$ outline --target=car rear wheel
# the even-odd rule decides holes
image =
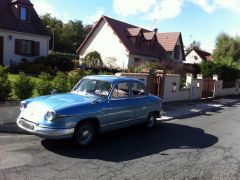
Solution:
[[[93,123],[87,122],[85,123],[80,123],[77,127],[74,134],[74,140],[76,145],[79,146],[83,147],[88,145],[91,144],[94,139],[94,138],[96,134],[96,129]]]
[[[156,120],[157,118],[155,114],[154,113],[150,113],[146,122],[145,123],[147,128],[151,129],[152,128],[156,125]]]

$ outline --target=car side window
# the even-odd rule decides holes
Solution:
[[[112,98],[116,99],[114,98],[122,98],[129,97],[129,86],[127,82],[123,82],[119,83],[115,86],[113,90],[112,97]]]
[[[143,84],[135,82],[134,83],[133,82],[131,87],[133,95],[134,96],[143,96],[147,95],[147,93],[143,85]]]

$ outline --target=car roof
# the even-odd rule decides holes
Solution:
[[[91,79],[100,80],[108,81],[113,84],[116,82],[121,81],[132,81],[139,82],[143,83],[143,82],[137,79],[123,76],[119,76],[107,75],[92,75],[84,77],[85,78]]]

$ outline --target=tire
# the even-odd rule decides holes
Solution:
[[[96,128],[94,124],[90,122],[83,122],[85,123],[80,123],[75,130],[74,135],[74,141],[75,145],[82,147],[89,146],[87,145],[91,144],[94,139],[96,135]]]
[[[156,121],[157,118],[155,114],[154,113],[150,113],[147,120],[146,119],[145,126],[149,129],[151,129],[155,127],[156,123],[157,119]]]

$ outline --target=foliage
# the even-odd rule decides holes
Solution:
[[[52,84],[54,91],[55,89],[58,93],[62,93],[67,92],[69,91],[68,86],[68,79],[66,74],[60,71],[59,71],[53,80]]]
[[[89,52],[85,57],[83,60],[83,61],[88,67],[93,68],[101,68],[103,67],[103,63],[101,57],[101,55],[96,51],[91,51],[93,52]]]
[[[74,65],[72,59],[67,56],[60,54],[51,54],[47,56],[47,62],[46,62],[48,66],[50,66],[52,69],[62,71],[69,71],[73,69]]]
[[[72,21],[71,19],[68,23],[63,23],[61,20],[51,16],[50,14],[46,14],[41,16],[40,17],[42,21],[42,22],[50,34],[52,35],[52,30],[46,26],[50,26],[54,31],[54,37],[55,41],[54,43],[55,47],[55,51],[76,53],[75,52],[76,50],[86,37],[88,33],[89,33],[93,26],[91,25],[83,25],[82,21],[76,20]],[[50,49],[52,49],[52,45],[53,43],[51,38],[50,46],[51,44]]]
[[[139,73],[145,71],[150,71],[148,72],[153,73],[157,70],[162,70],[163,68],[162,64],[158,63],[148,62],[150,63],[146,63],[139,66],[137,66],[130,68],[131,73],[132,72]]]
[[[54,53],[52,54],[51,54],[46,57],[40,57],[36,58],[33,62],[23,61],[18,64],[12,64],[10,67],[10,72],[13,73],[23,72],[27,74],[38,75],[42,72],[51,73],[53,73],[57,71],[69,71],[73,69],[74,68],[74,64],[73,60],[75,56],[71,54],[58,53]]]
[[[9,80],[8,79],[8,69],[6,67],[0,66],[0,101],[8,99],[10,95],[11,91],[11,84]]]
[[[201,74],[206,78],[211,78],[214,74],[218,75],[220,79],[225,80],[231,80],[233,81],[240,77],[240,70],[235,67],[234,64],[227,64],[220,62],[205,61],[200,64]]]
[[[195,41],[195,40],[187,47],[186,48],[186,52],[190,52],[189,51],[194,48],[195,49],[201,50],[201,45],[200,41]]]
[[[84,74],[84,75],[88,76],[89,75],[93,75],[97,74],[94,70],[90,69],[89,69],[85,71]]]
[[[26,99],[32,96],[33,92],[34,84],[31,80],[25,73],[21,72],[14,83],[13,82],[13,86],[14,94],[15,94],[17,98],[21,100]]]
[[[213,52],[213,57],[214,61],[221,61],[224,59],[228,59],[228,61],[231,61],[240,63],[240,37],[233,37],[225,33],[220,33],[216,39],[216,43],[215,48]]]
[[[186,76],[181,76],[179,84],[179,88],[181,89],[185,87],[186,85]]]
[[[50,74],[42,72],[38,77],[40,79],[38,83],[36,84],[36,88],[38,95],[47,95],[51,94],[52,89],[51,78]]]
[[[84,75],[85,74],[81,71],[71,71],[70,73],[69,71],[68,78],[68,83],[69,89],[73,89],[73,88]]]

